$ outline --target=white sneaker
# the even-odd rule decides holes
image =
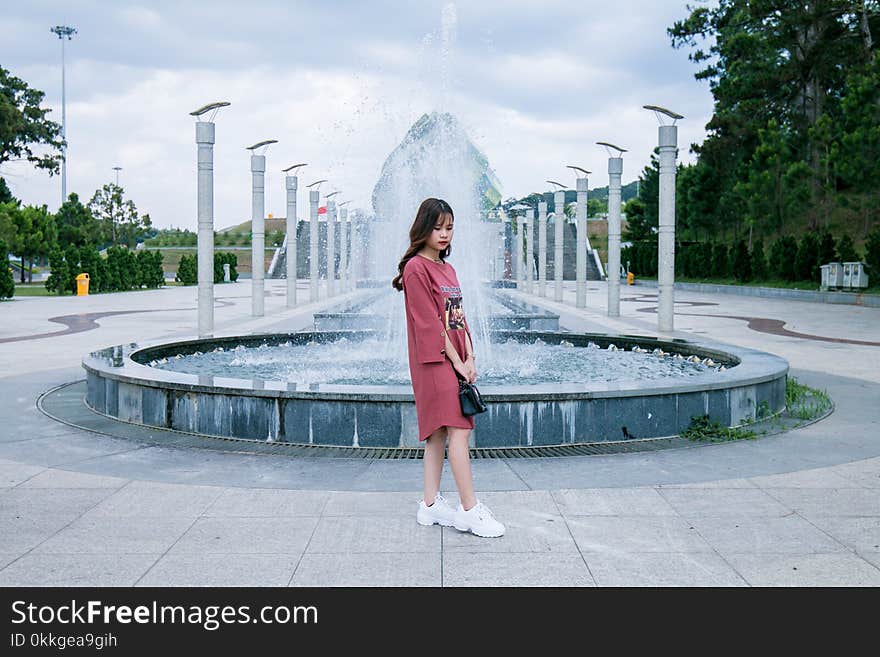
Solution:
[[[503,524],[496,520],[491,511],[485,505],[478,501],[475,506],[468,510],[464,510],[463,506],[459,503],[454,519],[454,527],[461,531],[469,531],[474,534],[481,537],[501,537],[505,532],[505,528]]]
[[[417,521],[420,525],[429,526],[436,524],[443,526],[452,526],[455,515],[455,511],[449,504],[445,498],[438,492],[435,496],[434,503],[428,507],[422,499],[419,503],[417,515]]]

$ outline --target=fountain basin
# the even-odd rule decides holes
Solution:
[[[227,337],[166,343],[119,345],[88,354],[82,361],[87,374],[87,405],[94,411],[126,422],[206,435],[257,441],[282,441],[301,444],[365,447],[409,447],[419,445],[415,408],[410,385],[366,385],[312,384],[187,374],[146,366],[152,360],[214,348],[334,340],[344,337],[354,340],[373,335],[372,331],[311,332]],[[474,447],[547,446],[666,437],[678,434],[690,424],[692,417],[705,414],[725,426],[737,426],[757,415],[772,415],[783,410],[788,362],[776,356],[751,349],[705,342],[673,341],[631,336],[555,332],[493,331],[495,340],[542,340],[553,345],[565,340],[583,348],[592,342],[604,347],[611,343],[628,350],[635,346],[707,357],[730,366],[726,371],[701,373],[686,379],[484,386],[480,388],[490,410],[478,416],[470,439]]]

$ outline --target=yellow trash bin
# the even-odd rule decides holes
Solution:
[[[627,272],[627,284],[629,285],[633,285],[634,283],[634,276],[633,272]]]
[[[81,273],[76,276],[77,292],[77,296],[87,296],[89,293],[89,273]]]

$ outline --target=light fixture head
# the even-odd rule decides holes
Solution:
[[[314,186],[318,186],[318,190],[320,185],[321,184],[328,181],[326,179],[322,179],[314,182],[305,187],[310,188]]]
[[[303,167],[308,165],[305,163],[298,163],[300,164],[295,164],[282,170],[282,172],[286,173],[290,171],[294,171],[299,168]]]
[[[591,174],[591,171],[589,171],[580,167],[572,165],[567,165],[567,168],[569,168],[575,171],[575,174],[577,177],[578,173],[576,172],[580,172],[584,174],[584,176]]]
[[[229,106],[231,102],[222,101],[220,102],[210,103],[191,112],[190,111],[190,115],[198,117],[212,110],[218,110],[223,107]]]
[[[555,191],[560,191],[564,190],[568,188],[568,186],[562,183],[551,180],[547,180],[546,182],[556,186],[560,188]]]
[[[605,147],[606,151],[607,151],[609,156],[613,155],[611,151],[613,150],[617,152],[618,158],[620,154],[627,152],[627,150],[623,148],[613,144],[609,142],[603,142],[599,141],[601,142],[596,142],[597,145]]]
[[[261,147],[267,146],[278,142],[278,140],[271,139],[269,140],[261,141],[253,145],[245,148],[247,149],[252,151]]]
[[[683,116],[673,111],[663,107],[655,105],[644,105],[643,108],[654,112],[662,126],[664,121],[661,119],[661,115],[665,116],[672,119],[672,124],[673,126],[678,119],[683,119]]]

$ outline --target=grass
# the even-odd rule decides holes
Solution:
[[[14,296],[40,297],[59,296],[54,293],[47,290],[42,282],[39,283],[27,284],[16,283]]]
[[[781,413],[771,417],[767,401],[759,404],[754,417],[746,418],[740,427],[727,427],[712,420],[706,415],[692,417],[690,426],[679,435],[684,438],[697,442],[706,442],[717,443],[756,438],[761,435],[789,430],[824,417],[833,409],[833,403],[826,391],[817,389],[801,384],[793,377],[788,377],[786,383],[785,410]]]

